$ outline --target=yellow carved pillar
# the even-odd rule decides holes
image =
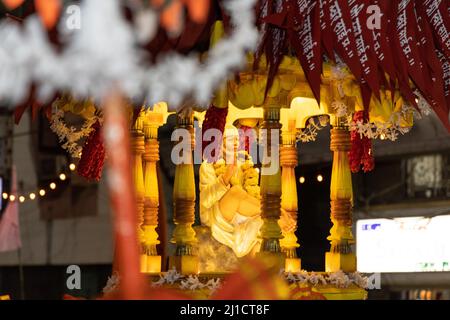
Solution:
[[[184,163],[176,165],[173,195],[174,213],[174,220],[175,228],[173,232],[173,237],[171,241],[176,244],[176,255],[169,258],[169,268],[175,268],[183,274],[189,274],[198,273],[199,267],[199,259],[195,254],[193,249],[197,241],[195,232],[192,226],[195,221],[195,207],[196,193],[192,151],[194,147],[194,128],[193,124],[194,118],[192,112],[188,113],[177,113],[177,129],[183,129],[189,131],[190,143],[190,152],[186,153]]]
[[[282,192],[281,181],[281,169],[279,163],[280,131],[281,127],[280,120],[280,108],[278,104],[271,103],[264,107],[264,121],[261,127],[261,142],[266,150],[263,158],[261,172],[261,184],[260,188],[261,194],[261,216],[263,220],[263,224],[260,231],[262,240],[261,249],[259,255],[264,258],[270,260],[281,268],[284,268],[285,259],[281,251],[280,240],[283,236],[278,222],[281,215],[281,196]]]
[[[158,225],[159,194],[156,164],[159,160],[159,153],[158,130],[159,126],[163,123],[163,114],[153,111],[146,111],[144,117],[145,152],[143,156],[144,164],[144,183],[145,189],[144,200],[144,209],[142,229],[143,231],[143,240],[142,245],[143,253],[141,257],[141,272],[156,273],[161,272],[161,256],[158,255],[156,246],[160,243],[156,229]]]
[[[141,114],[136,120],[132,127],[131,138],[131,145],[133,156],[132,170],[134,185],[135,183],[135,192],[138,221],[137,230],[138,228],[138,238],[141,245],[143,241],[143,233],[142,226],[144,218],[144,192],[145,194],[143,171],[142,155],[144,154],[145,150],[145,140],[143,130],[143,119]],[[141,267],[144,255],[141,251]],[[146,271],[141,268],[141,271]]]
[[[331,243],[331,251],[326,253],[326,272],[335,272],[341,270],[345,272],[352,272],[356,271],[356,257],[352,250],[351,246],[354,242],[352,231],[352,198],[353,196],[351,174],[348,157],[348,152],[351,146],[350,137],[350,133],[347,125],[342,119],[338,119],[336,124],[331,131],[331,143],[330,148],[333,153],[333,160],[330,196],[331,200],[331,219],[333,226],[330,232],[328,239]]]
[[[284,238],[280,240],[281,247],[286,256],[285,269],[286,272],[301,272],[301,261],[297,256],[296,248],[300,247],[297,241],[298,240],[295,234],[297,227],[298,199],[297,190],[297,186],[295,174],[295,168],[298,164],[298,158],[296,146],[296,134],[295,130],[284,130],[282,133],[282,146],[280,150],[280,162],[282,169],[282,185],[281,206],[285,214],[289,216],[289,220],[296,223],[283,231]]]

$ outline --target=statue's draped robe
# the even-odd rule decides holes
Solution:
[[[227,221],[220,211],[219,201],[231,187],[223,182],[222,176],[217,177],[213,165],[204,161],[200,168],[200,216],[202,224],[211,228],[212,236],[219,242],[229,247],[233,250],[237,257],[242,257],[250,253],[254,247],[260,243],[258,236],[260,228],[263,222],[260,216],[250,217],[243,216],[236,212],[233,221]]]

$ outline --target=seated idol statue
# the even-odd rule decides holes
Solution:
[[[224,136],[224,142],[222,148],[223,157],[214,163],[204,160],[200,168],[199,176],[200,180],[200,215],[202,225],[209,227],[213,238],[224,245],[232,249],[238,258],[259,251],[261,241],[258,236],[263,222],[261,218],[259,180],[259,172],[253,165],[252,160],[246,151],[236,152],[238,142],[237,130],[226,129]],[[290,224],[283,217],[288,217],[283,214],[279,226]]]

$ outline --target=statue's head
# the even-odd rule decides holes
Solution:
[[[233,126],[227,126],[224,131],[223,136],[223,142],[222,147],[223,157],[225,161],[227,164],[231,164],[236,162],[237,153],[239,145],[239,133],[237,128]]]

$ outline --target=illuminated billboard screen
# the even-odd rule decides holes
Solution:
[[[450,271],[450,214],[431,218],[418,217],[408,218],[380,219],[358,220],[357,225],[357,271],[366,273],[379,272],[391,273],[404,272],[419,272]]]

